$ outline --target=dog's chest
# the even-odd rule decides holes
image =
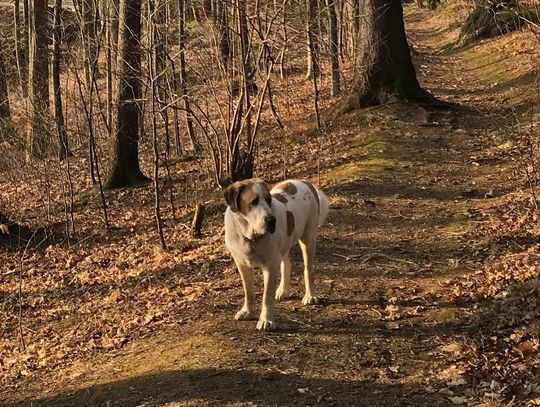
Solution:
[[[228,248],[235,259],[235,260],[241,263],[254,267],[259,267],[267,263],[266,254],[266,250],[263,249],[262,245],[258,244],[260,242],[252,242],[240,241]]]

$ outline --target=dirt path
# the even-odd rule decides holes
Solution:
[[[179,312],[177,326],[130,344],[115,356],[78,363],[32,388],[36,405],[195,406],[288,406],[311,405],[340,406],[448,406],[448,393],[438,391],[459,374],[447,361],[464,337],[472,335],[469,305],[449,301],[450,278],[472,271],[483,258],[482,248],[469,243],[462,236],[475,225],[475,209],[483,205],[485,196],[500,195],[501,180],[507,170],[497,162],[479,164],[489,128],[494,125],[474,110],[487,107],[475,104],[483,89],[456,56],[439,53],[434,41],[447,35],[436,27],[418,26],[428,15],[409,10],[407,18],[424,86],[441,99],[464,103],[465,108],[450,110],[388,107],[349,115],[334,129],[336,161],[323,170],[321,182],[332,201],[332,213],[319,241],[318,267],[320,295],[326,300],[319,306],[301,306],[300,253],[293,254],[295,296],[277,307],[279,331],[264,335],[254,330],[254,323],[233,321],[233,316],[241,301],[239,280],[229,261],[224,270],[213,270],[210,277],[222,280],[197,304]],[[18,398],[28,400],[28,396],[19,393]]]

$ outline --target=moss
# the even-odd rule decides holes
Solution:
[[[537,71],[530,71],[523,73],[519,73],[520,66],[515,64],[515,61],[504,53],[492,47],[486,47],[478,46],[471,50],[465,50],[461,52],[461,58],[464,60],[474,76],[481,81],[491,86],[490,91],[501,93],[507,98],[509,104],[516,106],[528,101],[538,94],[538,89],[540,85]]]
[[[463,317],[463,310],[459,308],[453,307],[441,307],[439,308],[435,308],[427,311],[425,317],[427,321],[437,323],[445,323],[453,321],[460,321]]]
[[[393,167],[393,161],[383,158],[370,157],[372,158],[361,159],[341,165],[335,168],[326,174],[325,177],[334,180],[341,181],[360,178],[364,175],[378,173],[386,170],[389,168]]]

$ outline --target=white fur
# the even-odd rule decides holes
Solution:
[[[285,204],[272,197],[271,207],[264,201],[262,193],[263,184],[254,184],[259,198],[259,205],[250,209],[248,213],[233,212],[229,206],[225,213],[225,243],[233,258],[241,275],[245,294],[244,305],[236,315],[236,319],[254,319],[255,315],[254,302],[253,271],[256,266],[263,270],[264,288],[262,307],[257,326],[259,330],[270,330],[275,327],[274,316],[274,299],[284,299],[290,296],[290,268],[289,251],[295,242],[299,242],[303,254],[304,264],[305,294],[302,301],[305,305],[319,303],[314,284],[313,261],[315,256],[318,227],[323,224],[328,212],[328,201],[323,192],[317,189],[319,204],[308,185],[301,181],[289,180],[298,190],[293,196],[282,190],[284,183],[278,184],[270,193],[282,193],[289,201]],[[276,219],[275,233],[264,233],[264,218],[269,215],[274,215]],[[291,235],[287,235],[287,211],[293,212],[295,224]],[[277,288],[279,272],[281,268],[281,282]]]

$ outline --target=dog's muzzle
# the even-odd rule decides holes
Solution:
[[[276,220],[275,216],[271,215],[265,217],[265,230],[271,234],[275,232],[276,224]]]

